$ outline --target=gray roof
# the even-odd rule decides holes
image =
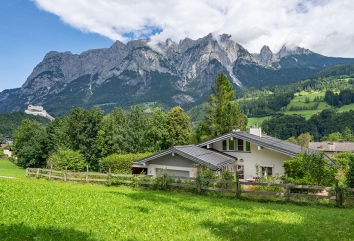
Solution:
[[[251,134],[247,132],[241,131],[233,131],[223,135],[198,144],[196,145],[200,147],[219,141],[227,139],[231,137],[238,138],[255,144],[259,146],[267,148],[293,157],[296,157],[299,152],[303,152],[309,149],[286,141],[269,136],[265,135],[259,136]]]
[[[325,141],[327,142],[311,142],[309,143],[309,147],[313,149],[322,150],[328,152],[353,152],[354,150],[354,142],[331,142]]]
[[[183,146],[174,146],[169,149],[148,157],[142,159],[133,163],[142,165],[147,162],[157,158],[168,154],[175,153],[188,159],[205,166],[209,166],[213,170],[217,170],[226,165],[233,162],[238,159],[232,156],[203,148],[199,147],[195,145],[187,145]]]

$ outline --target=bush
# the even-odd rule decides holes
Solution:
[[[99,165],[100,167],[100,171],[103,172],[109,172],[109,168],[111,168],[111,172],[115,173],[126,174],[131,174],[132,172],[131,167],[132,169],[132,162],[136,161],[145,157],[146,157],[153,154],[151,153],[139,153],[135,154],[112,154],[102,159],[102,160]]]
[[[316,185],[333,186],[335,181],[335,177],[338,171],[337,167],[332,165],[328,165],[328,161],[324,157],[323,152],[318,152],[308,153],[299,153],[296,158],[284,162],[284,166],[285,170],[288,175],[288,181],[295,184],[310,185]]]
[[[0,159],[7,158],[7,156],[8,155],[4,154],[4,149],[2,148],[0,148]]]
[[[80,171],[84,171],[85,170],[86,162],[84,156],[79,151],[75,151],[68,149],[61,149],[56,152],[50,156],[47,162],[47,166],[48,168],[52,167],[53,169],[60,170]]]
[[[349,163],[349,169],[346,174],[346,182],[347,186],[353,188],[354,186],[354,158],[350,158]]]

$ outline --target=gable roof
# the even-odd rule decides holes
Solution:
[[[254,135],[247,132],[241,131],[233,131],[214,138],[204,142],[197,144],[197,146],[201,147],[215,142],[224,140],[232,137],[241,139],[255,144],[259,146],[263,147],[288,155],[292,157],[296,157],[299,152],[303,152],[309,149],[280,139],[265,135],[261,136]]]
[[[331,142],[325,141],[327,142],[311,142],[309,143],[309,147],[313,149],[322,150],[328,152],[348,152],[346,151],[353,152],[354,150],[354,142]]]
[[[170,154],[175,153],[197,163],[205,166],[209,166],[213,170],[217,170],[226,165],[234,162],[237,158],[229,155],[211,150],[206,149],[195,145],[187,145],[183,146],[174,146],[166,150],[151,156],[142,159],[133,163],[137,164],[142,165],[147,162],[160,157]]]

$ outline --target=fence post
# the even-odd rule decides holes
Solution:
[[[49,174],[49,181],[51,179],[52,173],[52,164],[51,167]]]
[[[290,188],[288,182],[288,174],[286,174],[285,177],[285,186],[286,184],[285,191],[285,197],[286,201],[289,201],[290,193]]]
[[[239,180],[239,173],[237,170],[235,175],[236,183],[236,198],[239,198],[241,195],[241,188]]]
[[[335,181],[336,200],[336,204],[338,207],[342,207],[343,203],[343,195],[344,197],[343,193],[344,195],[342,188],[339,187],[339,183],[337,179]]]
[[[109,183],[111,180],[111,168],[109,168],[108,181]]]
[[[88,165],[86,165],[86,182],[88,182],[88,174],[89,170]]]
[[[66,183],[67,179],[67,174],[68,173],[64,172],[64,180]]]
[[[196,177],[197,191],[199,195],[201,192],[201,182],[200,178],[201,180],[200,175],[200,166],[198,163],[197,168],[197,173]]]
[[[28,168],[26,168],[26,177],[28,177]]]
[[[36,177],[39,178],[39,168],[37,168],[37,170]]]

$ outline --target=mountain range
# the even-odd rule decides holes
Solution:
[[[110,48],[89,50],[79,54],[68,52],[61,53],[53,51],[46,54],[43,60],[34,69],[21,88],[5,90],[0,93],[0,113],[6,113],[26,109],[28,105],[41,105],[51,114],[56,116],[69,112],[70,108],[80,106],[87,108],[98,106],[108,111],[117,105],[127,109],[134,104],[151,103],[165,107],[180,105],[185,108],[189,108],[206,101],[217,74],[221,72],[226,74],[236,88],[259,87],[286,84],[312,76],[323,69],[341,63],[354,63],[354,58],[337,58],[324,56],[300,47],[291,48],[284,46],[276,53],[272,52],[268,46],[263,46],[259,53],[251,53],[241,45],[231,40],[231,36],[226,34],[215,36],[211,34],[196,40],[188,38],[176,43],[169,39],[156,45],[148,39],[131,41],[125,44],[117,40]]]

